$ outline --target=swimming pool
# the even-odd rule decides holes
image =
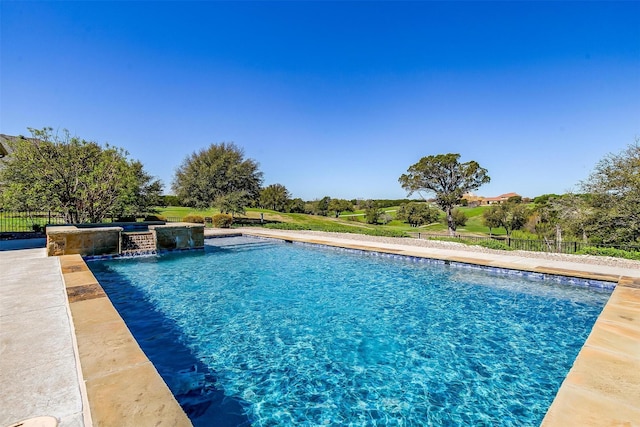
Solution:
[[[138,341],[196,425],[538,425],[606,301],[611,291],[521,278],[400,259],[383,258],[329,248],[298,245],[242,237],[209,240],[204,253],[167,255],[131,260],[114,260],[88,263]]]

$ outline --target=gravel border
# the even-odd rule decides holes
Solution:
[[[503,255],[508,255],[531,258],[582,263],[615,267],[619,268],[640,269],[640,261],[603,256],[566,254],[528,251],[517,250],[511,251],[496,250],[483,247],[454,242],[411,238],[385,237],[351,233],[323,232],[319,231],[299,230],[291,230],[290,232],[298,234],[304,234],[314,236],[329,236],[357,241],[366,241],[422,247],[434,248],[451,249],[468,252],[485,253]]]

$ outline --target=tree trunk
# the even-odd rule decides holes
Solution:
[[[446,210],[448,229],[449,235],[454,238],[455,234],[456,226],[453,218],[452,211],[452,206],[448,206]]]

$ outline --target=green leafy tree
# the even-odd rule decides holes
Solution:
[[[341,212],[345,211],[349,212],[353,212],[353,205],[350,201],[343,199],[330,199],[328,206],[328,210],[334,212],[336,218],[338,218]]]
[[[523,202],[523,200],[521,196],[512,196],[508,198],[507,203],[517,204]]]
[[[177,196],[171,195],[164,195],[163,198],[163,202],[160,206],[180,206],[180,202]]]
[[[326,196],[321,199],[314,202],[314,213],[317,215],[327,216],[329,211],[329,204],[331,200],[330,196]]]
[[[369,199],[364,201],[360,203],[360,207],[365,210],[365,219],[368,224],[377,224],[380,222],[381,216],[384,212],[379,207],[378,203],[374,200]]]
[[[365,218],[367,223],[370,224],[377,224],[380,222],[381,216],[383,212],[380,208],[371,206],[365,210]]]
[[[453,213],[453,207],[460,203],[463,195],[476,189],[490,181],[487,171],[474,161],[459,163],[460,154],[449,154],[422,157],[416,164],[409,167],[407,173],[400,176],[399,181],[404,190],[408,191],[409,196],[415,192],[419,193],[423,191],[434,194],[436,203],[445,212],[450,235],[455,235],[456,225]]]
[[[177,170],[172,185],[172,190],[184,205],[201,209],[212,207],[217,207],[225,213],[243,213],[244,209],[259,199],[263,173],[259,171],[257,162],[251,159],[245,159],[243,150],[232,143],[211,144],[208,148],[193,153],[184,160]]]
[[[1,197],[3,206],[19,210],[44,209],[61,212],[68,223],[99,222],[109,215],[122,216],[145,211],[158,204],[163,185],[147,173],[140,162],[128,159],[125,151],[119,148],[73,137],[65,130],[62,135],[54,134],[52,128],[35,129],[29,128],[32,138],[17,138],[12,141],[12,155],[6,159],[4,168],[0,171],[0,180],[3,184]]]
[[[249,195],[247,191],[234,191],[218,196],[213,202],[213,206],[217,207],[223,213],[232,215],[232,217],[236,215],[241,215],[245,213],[245,208],[251,205],[253,199]]]
[[[468,218],[465,213],[461,210],[455,207],[452,211],[452,216],[457,229],[457,227],[462,227],[466,225]]]
[[[501,227],[505,229],[506,232],[509,237],[514,230],[519,230],[526,224],[529,214],[527,206],[519,203],[510,203],[503,203],[497,206],[496,214]]]
[[[289,204],[290,198],[290,193],[283,184],[271,184],[260,191],[260,203],[262,207],[280,212],[284,212]]]
[[[551,200],[548,209],[548,214],[551,219],[548,226],[560,226],[565,234],[574,238],[581,239],[586,243],[589,239],[589,235],[593,234],[598,237],[602,225],[601,221],[606,222],[606,215],[600,217],[599,209],[593,202],[591,194],[581,194],[567,193],[561,197]]]
[[[296,198],[291,200],[290,201],[288,205],[287,210],[290,213],[305,213],[305,202],[300,198]]]
[[[599,242],[614,244],[633,243],[640,241],[640,138],[619,153],[610,154],[597,163],[594,170],[587,179],[580,184],[581,190],[590,196],[586,200],[588,207],[586,214],[585,228],[591,240]]]
[[[438,220],[439,214],[437,210],[430,207],[428,203],[411,202],[400,205],[400,206],[396,214],[396,218],[409,224],[413,227],[417,227],[423,225],[432,223]]]
[[[484,225],[489,228],[490,236],[492,235],[492,229],[500,227],[502,223],[501,218],[500,205],[493,205],[486,209],[482,213],[482,220]]]

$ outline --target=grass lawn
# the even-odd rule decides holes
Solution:
[[[242,222],[242,218],[257,221],[262,213],[266,223],[277,223],[268,227],[289,227],[295,229],[306,229],[324,231],[332,231],[368,234],[401,235],[405,233],[426,232],[443,233],[447,231],[447,226],[443,222],[417,227],[412,227],[407,224],[395,219],[385,225],[375,225],[367,224],[364,215],[365,211],[345,212],[338,218],[331,216],[327,217],[296,213],[282,213],[266,209],[254,208],[248,208],[245,214],[238,218],[240,225],[250,225]],[[490,230],[482,224],[482,212],[489,207],[483,206],[471,208],[461,207],[460,209],[467,215],[468,219],[466,226],[458,228],[457,232],[467,234],[488,235]],[[168,218],[182,218],[188,215],[199,215],[205,217],[211,217],[220,212],[216,208],[201,210],[185,207],[166,207],[158,209],[160,214]],[[382,209],[394,218],[398,208],[398,206]],[[502,235],[506,234],[503,229],[492,229],[493,235]]]

